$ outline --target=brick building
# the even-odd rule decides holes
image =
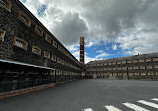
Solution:
[[[92,61],[86,64],[86,68],[88,76],[91,77],[96,76],[99,78],[109,78],[126,79],[158,79],[158,53],[153,53],[151,54],[147,54],[131,56],[118,58],[115,58],[103,60]]]
[[[81,74],[81,66],[79,61],[59,42],[55,37],[36,17],[18,0],[0,0],[0,67],[0,92],[4,92],[14,90],[45,84],[54,82],[59,82],[71,80],[80,78]]]

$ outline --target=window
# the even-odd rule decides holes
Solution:
[[[107,65],[107,63],[104,63],[104,65]]]
[[[111,65],[113,63],[108,63],[108,65]]]
[[[107,69],[108,68],[104,68],[105,72]]]
[[[123,76],[127,76],[127,73],[123,73]]]
[[[113,68],[113,70],[116,70],[116,68]]]
[[[46,35],[45,39],[50,43],[51,43],[51,37],[47,35]]]
[[[128,67],[129,70],[132,70],[132,67]]]
[[[50,59],[50,53],[49,53],[46,51],[44,51],[44,57],[48,59]]]
[[[117,63],[115,62],[111,63],[114,65]]]
[[[40,27],[36,25],[35,27],[35,31],[41,36],[43,36],[43,31]]]
[[[145,66],[140,66],[140,69],[145,69]]]
[[[148,72],[148,75],[154,75],[154,73],[152,72]]]
[[[135,66],[134,69],[138,69],[138,66]]]
[[[11,3],[7,1],[9,0],[0,0],[0,7],[4,7],[6,9],[10,12],[11,12]]]
[[[123,62],[122,60],[122,64],[126,64],[126,63],[125,59]]]
[[[139,73],[134,73],[134,75],[139,76]]]
[[[153,61],[158,61],[158,58],[154,58]]]
[[[144,62],[144,59],[140,59],[139,62]]]
[[[146,73],[144,72],[140,74],[143,76],[146,76]]]
[[[4,37],[6,32],[0,29],[0,41],[4,41]]]
[[[155,68],[158,68],[158,65],[155,65]]]
[[[18,18],[26,25],[30,27],[31,25],[31,20],[25,15],[21,12],[19,12],[19,14]]]
[[[122,73],[118,73],[118,76],[122,76]]]
[[[137,63],[139,61],[137,60],[133,60],[133,63]]]
[[[57,42],[55,41],[53,41],[53,46],[57,48]]]
[[[150,62],[151,60],[151,58],[147,58],[146,61],[146,62]]]
[[[121,67],[118,67],[117,70],[121,70]]]
[[[41,55],[41,49],[35,46],[33,46],[32,51],[32,52],[36,54]]]
[[[56,56],[52,55],[51,60],[55,61],[56,63]]]
[[[57,62],[60,63],[61,63],[61,59],[59,58],[57,58]]]
[[[60,75],[60,70],[57,70],[56,73],[58,75]]]
[[[156,75],[158,75],[158,72],[156,72]]]
[[[126,67],[122,67],[122,70],[126,70]]]
[[[147,69],[152,69],[152,66],[147,66]]]
[[[128,60],[127,63],[132,63],[132,61],[130,60]]]
[[[27,50],[28,43],[23,40],[20,39],[16,37],[14,39],[13,45],[14,45],[23,49]]]
[[[58,45],[58,50],[61,51],[62,51],[62,47]]]
[[[132,76],[133,76],[133,73],[130,73],[127,75]]]
[[[121,64],[121,62],[117,62],[117,64]]]

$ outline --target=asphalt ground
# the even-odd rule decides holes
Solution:
[[[96,79],[86,79],[84,80],[80,80],[56,86],[52,88],[42,90],[18,96],[0,100],[0,111],[109,111],[132,111],[134,110],[124,105],[123,103],[131,103],[147,110],[154,111],[158,111],[158,107],[158,101],[150,99],[157,98],[158,98],[158,81],[153,81],[131,80],[116,80]],[[146,105],[139,102],[141,100],[151,102],[156,104],[153,105],[157,105],[157,106],[149,106],[149,104]],[[137,108],[139,107],[135,107],[133,108]]]

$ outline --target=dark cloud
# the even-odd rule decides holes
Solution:
[[[80,36],[85,36],[88,29],[84,20],[82,20],[79,16],[79,14],[75,13],[68,13],[64,15],[61,22],[56,23],[56,25],[53,29],[52,32],[54,32],[54,35],[63,43],[67,45],[71,45],[74,44],[79,41]]]

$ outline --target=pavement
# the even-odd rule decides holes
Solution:
[[[80,80],[67,83],[60,85],[58,85],[55,87],[34,92],[18,96],[0,100],[0,111],[158,111],[158,81],[154,81],[132,80],[116,80],[96,79],[86,79],[84,80]]]

